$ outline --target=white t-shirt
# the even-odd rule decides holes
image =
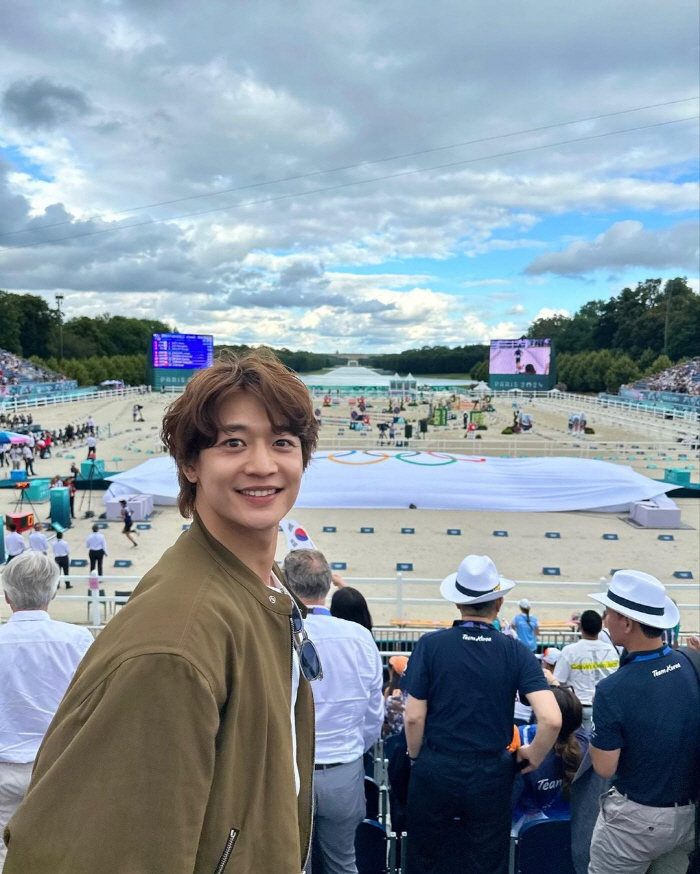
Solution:
[[[96,445],[97,441],[95,437],[91,435],[87,437],[86,441],[86,445],[89,447],[94,448]]]
[[[296,647],[292,644],[292,686],[290,719],[291,727],[293,760],[295,784],[297,797],[299,795],[300,789],[300,778],[297,759],[297,746],[295,716],[295,709],[300,679],[300,667]],[[277,591],[285,594],[291,601],[291,596],[288,591],[272,572],[269,587]]]
[[[619,666],[619,656],[615,647],[605,641],[582,639],[577,642],[564,647],[554,669],[554,677],[560,682],[568,682],[583,705],[592,705],[597,683],[617,670]]]

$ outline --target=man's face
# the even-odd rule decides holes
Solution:
[[[625,617],[610,608],[607,608],[604,618],[605,623],[612,641],[615,646],[624,646],[627,638],[627,633],[629,626],[629,620]]]
[[[221,540],[230,541],[231,537],[246,536],[253,532],[276,531],[278,524],[294,504],[300,487],[303,468],[300,439],[289,432],[275,431],[261,402],[245,392],[239,392],[222,403],[218,410],[219,431],[214,446],[201,451],[196,462],[184,470],[187,478],[196,484],[195,507],[207,529]]]

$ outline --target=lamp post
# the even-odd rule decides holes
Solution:
[[[59,315],[59,326],[60,348],[60,355],[59,360],[63,361],[63,341],[62,318],[63,314],[61,308],[62,303],[64,299],[64,295],[61,293],[56,293],[55,296],[56,303]]]

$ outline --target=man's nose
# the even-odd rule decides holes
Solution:
[[[254,442],[250,449],[246,463],[246,472],[259,476],[265,476],[276,472],[278,468],[271,448],[264,443]]]

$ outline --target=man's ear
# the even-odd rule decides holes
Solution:
[[[182,471],[186,479],[192,484],[196,484],[197,480],[197,473],[195,464],[190,463],[182,466]]]

